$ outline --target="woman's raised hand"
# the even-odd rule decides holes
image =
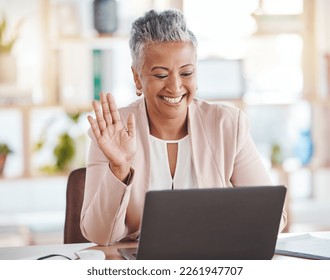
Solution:
[[[130,171],[131,164],[136,151],[136,136],[134,115],[132,114],[128,117],[127,124],[127,129],[121,119],[113,95],[101,93],[100,96],[102,111],[97,101],[93,101],[92,105],[95,113],[96,119],[94,119],[90,116],[88,116],[88,120],[91,126],[94,135],[100,148],[109,161],[109,165],[112,171],[117,178],[122,181],[125,181]]]

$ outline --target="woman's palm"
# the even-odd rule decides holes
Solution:
[[[133,158],[136,152],[136,143],[135,124],[134,115],[132,114],[128,117],[127,124],[127,129],[124,125],[121,119],[113,97],[111,94],[100,94],[102,111],[96,101],[93,102],[93,106],[96,117],[96,120],[89,116],[88,118],[94,135],[100,148],[109,161],[111,166],[119,167],[123,165],[131,164]]]

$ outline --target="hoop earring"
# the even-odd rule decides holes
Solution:
[[[142,93],[142,89],[136,89],[136,94],[137,96],[141,96],[143,92]]]

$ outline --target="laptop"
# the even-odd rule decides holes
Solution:
[[[197,259],[202,260],[218,260],[222,259],[231,260],[255,259],[260,260],[273,258],[286,191],[285,186],[259,186],[257,187],[245,187],[202,189],[171,190],[151,191],[147,192],[145,202],[138,248],[122,248],[117,250],[125,259],[156,260],[178,260],[182,259],[189,260]]]

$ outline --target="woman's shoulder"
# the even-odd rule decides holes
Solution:
[[[246,113],[241,109],[237,107],[217,102],[218,103],[213,103],[198,99],[194,99],[192,106],[197,112],[197,114],[192,114],[192,120],[194,123],[200,121],[203,123],[203,128],[211,137],[215,133],[226,134],[228,139],[245,139],[248,134],[250,125],[248,117]],[[231,133],[233,137],[228,137]],[[199,118],[195,116],[199,114]],[[239,134],[240,137],[235,136]]]
[[[137,99],[137,100],[131,103],[126,106],[119,108],[118,111],[119,111],[121,115],[127,115],[131,113],[136,113],[139,108],[143,105],[143,99],[141,98],[142,99]]]
[[[194,98],[193,103],[192,102],[193,106],[194,107],[198,110],[201,115],[205,115],[205,116],[209,115],[213,115],[215,114],[222,118],[237,119],[239,116],[242,110],[240,108],[236,107],[233,105],[226,104],[221,102],[211,102],[204,100],[196,98]]]

